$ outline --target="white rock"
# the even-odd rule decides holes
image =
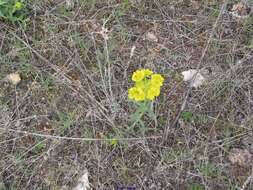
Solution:
[[[201,71],[197,72],[199,71],[195,69],[190,69],[186,71],[184,71],[180,74],[182,74],[184,78],[182,79],[186,82],[190,82],[191,86],[195,88],[196,88],[200,86],[204,83],[206,79],[200,72]]]
[[[154,33],[150,32],[147,32],[146,37],[147,40],[154,42],[158,42],[158,38],[157,37]]]
[[[84,171],[83,175],[79,178],[77,186],[72,190],[88,190],[90,188],[88,176],[88,171],[87,169],[85,170]]]
[[[17,73],[12,73],[6,76],[6,80],[13,84],[14,85],[18,85],[16,84],[20,83],[21,79],[20,75]]]

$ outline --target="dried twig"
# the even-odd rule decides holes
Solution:
[[[76,137],[72,137],[60,136],[52,135],[37,133],[30,132],[21,130],[17,130],[6,128],[0,127],[0,130],[8,132],[17,133],[22,134],[29,135],[46,138],[49,139],[67,140],[78,141],[110,141],[114,140],[119,141],[137,141],[142,140],[155,139],[159,139],[163,137],[161,136],[157,136],[141,137],[123,138],[88,138]]]

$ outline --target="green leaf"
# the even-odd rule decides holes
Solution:
[[[0,8],[0,17],[1,17],[5,18],[4,14],[2,12]]]
[[[0,0],[0,6],[8,3],[7,2],[6,0]]]
[[[145,113],[147,110],[148,112],[149,104],[145,102],[141,102],[140,104],[139,102],[139,106],[137,110],[138,112]]]
[[[203,163],[199,165],[198,168],[200,172],[206,176],[213,177],[217,176],[220,171],[218,167],[215,165],[211,163]]]
[[[138,120],[139,120],[140,116],[140,113],[138,112],[136,112],[130,115],[130,122],[134,122]]]

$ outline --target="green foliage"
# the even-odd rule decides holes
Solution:
[[[121,138],[120,137],[119,135],[116,135],[112,133],[109,133],[105,135],[102,135],[102,138],[105,140],[106,144],[114,148],[116,148],[119,144],[119,140],[117,140]]]
[[[23,76],[23,77],[27,78],[31,75],[33,74],[34,70],[31,64],[26,63],[22,63],[24,64],[21,64],[20,69]]]
[[[114,147],[116,147],[118,144],[118,140],[116,139],[110,139],[110,145]]]
[[[45,149],[46,145],[44,140],[40,139],[39,138],[39,142],[35,145],[35,151],[36,153],[40,153]]]
[[[122,4],[122,8],[123,10],[127,10],[131,7],[131,3],[130,0],[123,0]]]
[[[181,160],[185,158],[189,157],[189,152],[185,151],[187,150],[179,149],[171,149],[168,151],[166,151],[162,153],[161,158],[163,162],[172,162],[176,160]]]
[[[197,183],[191,183],[193,184],[189,184],[189,187],[188,185],[187,190],[204,190],[205,188],[201,185]]]
[[[76,112],[74,110],[73,112],[67,113],[59,112],[58,115],[60,120],[60,124],[62,125],[60,129],[60,130],[63,134],[66,130],[69,130],[72,126],[73,125]]]
[[[7,102],[4,102],[1,98],[0,96],[0,111],[5,109],[7,106]]]
[[[55,86],[55,82],[53,78],[50,76],[45,75],[41,74],[39,78],[39,81],[44,89],[49,92],[51,92],[55,89],[53,88],[57,88]]]
[[[25,4],[21,1],[15,0],[0,0],[0,18],[2,18],[12,22],[19,22],[24,24],[26,20],[26,8]]]
[[[194,122],[197,124],[207,124],[209,120],[207,116],[206,115],[198,114],[200,115],[196,115],[194,118]]]
[[[120,177],[122,179],[128,179],[129,176],[128,171],[129,170],[126,162],[120,158],[118,158],[114,160],[112,164],[113,168],[115,168],[117,172],[117,173]]]
[[[116,148],[118,146],[119,142],[116,137],[113,137],[113,135],[108,135],[105,139],[107,144],[113,147],[114,148]]]
[[[153,109],[152,102],[149,102],[145,101],[147,102],[142,102],[136,103],[137,109],[134,113],[130,115],[130,122],[132,123],[131,128],[135,127],[138,124],[140,124],[140,126],[144,127],[144,123],[142,119],[145,114],[147,114],[150,118],[155,119],[155,115],[153,111]]]
[[[218,9],[214,9],[213,11],[212,9],[211,16],[217,18],[218,17],[220,13]]]
[[[117,8],[115,13],[118,18],[119,16],[119,18],[123,16],[126,12],[127,11],[129,10],[131,6],[131,2],[128,0],[124,0],[120,3],[122,4]]]
[[[220,172],[219,168],[215,165],[211,163],[203,163],[199,165],[197,166],[199,167],[197,167],[202,174],[208,177],[213,177],[217,176]]]
[[[70,12],[66,7],[66,6],[63,5],[59,7],[59,11],[60,15],[66,16],[67,17],[71,16],[72,12],[71,14],[71,10]]]
[[[189,122],[187,123],[193,122],[194,118],[193,113],[189,111],[185,111],[181,113],[181,117],[184,122]]]
[[[208,123],[208,117],[206,115],[196,114],[198,115],[191,113],[193,112],[187,111],[185,111],[181,113],[181,118],[184,122],[189,123],[199,124],[199,125]]]

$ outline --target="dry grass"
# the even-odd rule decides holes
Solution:
[[[30,20],[27,29],[7,22],[0,22],[0,46],[1,50],[0,65],[0,164],[2,180],[0,189],[72,189],[84,170],[88,169],[90,182],[93,189],[114,189],[119,185],[133,186],[137,189],[187,189],[191,190],[212,189],[240,189],[245,183],[245,189],[253,187],[251,180],[251,165],[239,166],[230,162],[228,156],[232,148],[249,148],[241,142],[252,135],[253,116],[253,56],[252,52],[253,16],[240,20],[231,16],[229,11],[235,2],[211,1],[165,1],[161,0],[147,1],[86,1],[76,0],[74,7],[67,9],[64,1],[30,1]],[[137,126],[129,131],[129,117],[136,108],[127,98],[127,89],[131,86],[130,77],[133,71],[139,68],[149,68],[163,75],[166,79],[161,95],[154,103],[156,122],[144,116],[145,128]],[[182,81],[181,72],[190,68],[204,68],[209,70],[208,83],[197,89],[191,89]],[[14,87],[3,80],[6,75],[16,71],[20,72],[22,79],[21,83]],[[145,37],[148,32],[154,33],[158,40],[150,41]],[[111,145],[111,138],[119,139],[116,146]]]

